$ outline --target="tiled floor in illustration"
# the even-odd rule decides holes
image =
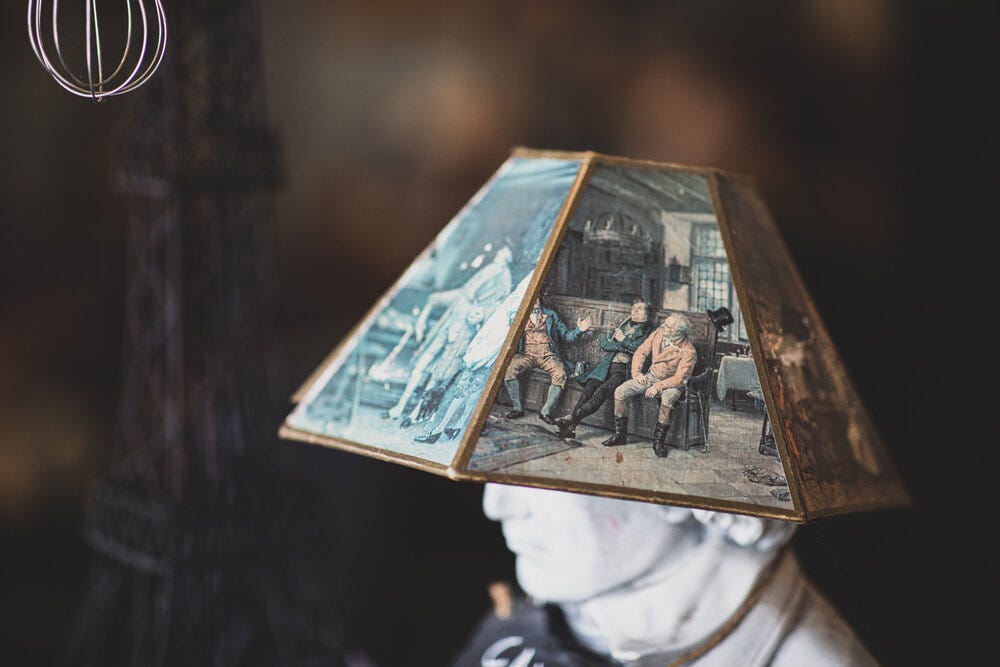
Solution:
[[[599,484],[645,489],[791,509],[792,502],[780,500],[773,494],[788,488],[750,481],[745,470],[751,468],[783,477],[784,473],[778,458],[758,453],[762,416],[736,411],[718,403],[712,406],[709,425],[709,451],[703,454],[693,448],[687,451],[671,449],[667,458],[656,457],[650,440],[632,435],[627,446],[605,447],[599,444],[609,436],[608,430],[581,424],[576,431],[580,447],[520,463],[498,471],[513,474],[576,480]],[[538,435],[537,425],[541,423],[536,413],[528,411],[522,420],[503,420],[502,416],[509,408],[496,406],[490,422],[496,427],[513,431],[532,429]]]

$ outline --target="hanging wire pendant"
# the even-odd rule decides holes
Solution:
[[[124,0],[124,11],[123,42],[119,57],[106,61],[97,0],[84,0],[84,17],[83,72],[77,72],[69,65],[80,63],[64,51],[65,40],[60,40],[60,20],[65,21],[59,0],[28,0],[27,24],[30,43],[38,60],[62,88],[75,95],[90,98],[99,103],[105,98],[130,92],[141,86],[153,76],[163,59],[167,42],[167,22],[162,0]],[[47,28],[51,29],[51,39],[46,42]]]

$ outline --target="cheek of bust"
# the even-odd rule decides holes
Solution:
[[[553,527],[546,537],[544,550],[517,549],[517,576],[521,587],[535,598],[553,602],[566,602],[583,600],[623,584],[643,574],[656,559],[657,542],[643,539],[644,531],[635,530],[629,516],[612,513],[594,513],[580,519],[580,523]]]

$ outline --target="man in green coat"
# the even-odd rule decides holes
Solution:
[[[630,378],[630,367],[633,354],[654,327],[650,319],[651,306],[643,300],[637,298],[631,306],[630,316],[600,340],[600,347],[606,354],[590,373],[577,379],[584,384],[584,390],[572,413],[554,420],[559,428],[559,436],[565,438],[575,437],[575,427],[581,420],[597,411],[605,402],[613,396],[616,388]],[[601,444],[610,445],[610,440]]]

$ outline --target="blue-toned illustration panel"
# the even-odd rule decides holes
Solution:
[[[560,211],[581,168],[581,161],[544,158],[511,158],[410,267],[319,377],[287,420],[293,428],[411,456],[446,465],[451,462],[476,405]]]

